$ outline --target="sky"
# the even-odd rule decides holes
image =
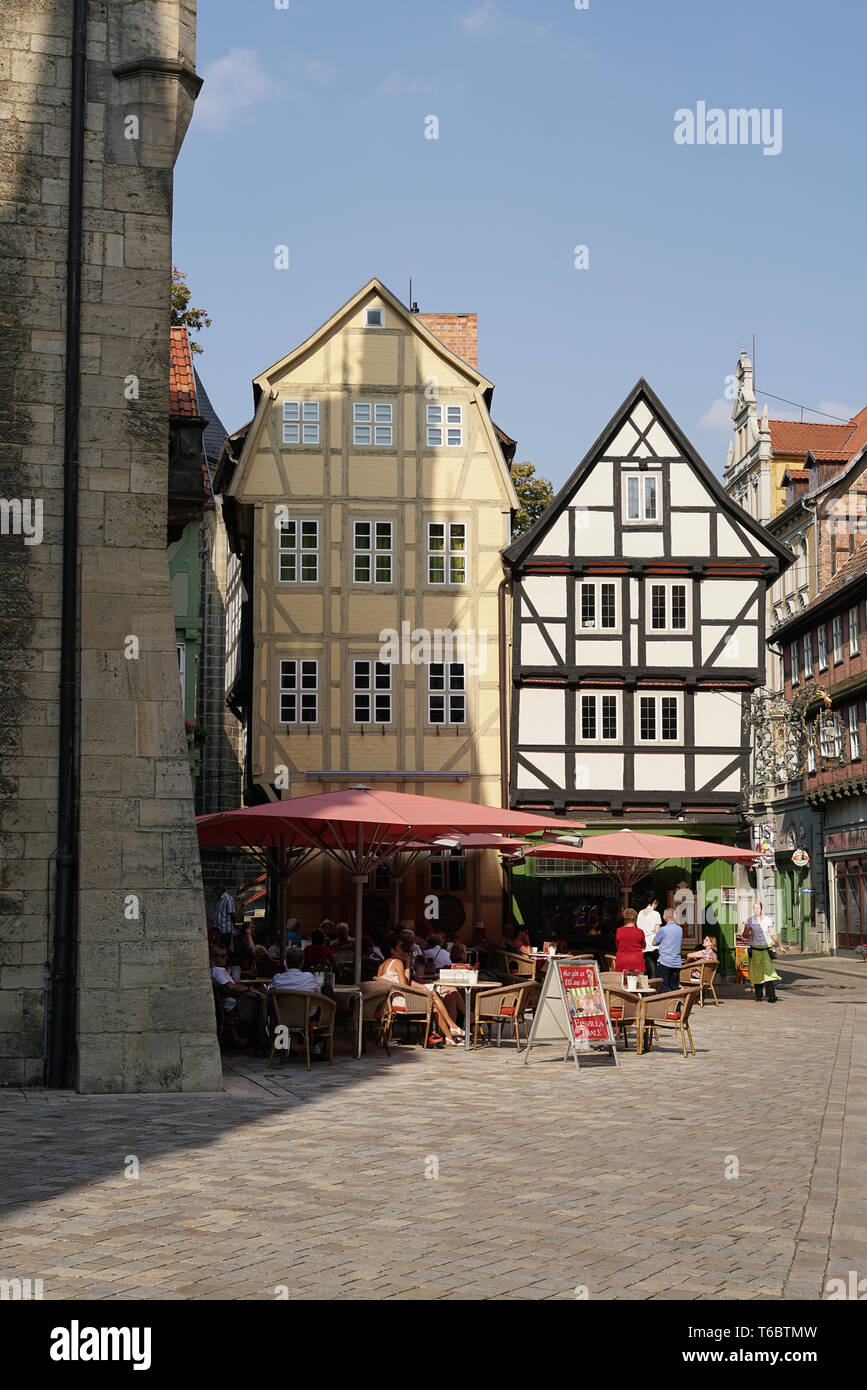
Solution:
[[[742,344],[756,342],[756,386],[796,404],[768,400],[771,417],[800,418],[800,405],[847,418],[867,403],[863,348],[867,118],[860,67],[867,34],[867,8],[847,0],[732,0],[717,6],[698,0],[574,0],[285,0],[198,0],[198,70],[205,80],[175,171],[174,258],[212,320],[196,365],[227,430],[234,430],[252,415],[251,379],[306,338],[375,274],[406,304],[410,286],[422,312],[477,312],[480,370],[495,383],[492,416],[518,443],[517,454],[560,487],[641,375],[646,378],[715,473],[721,473],[730,434],[731,380]],[[759,143],[740,143],[711,112],[752,107],[767,113]],[[288,270],[274,267],[277,246],[288,246]]]

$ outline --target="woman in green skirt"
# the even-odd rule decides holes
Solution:
[[[773,928],[773,920],[763,915],[763,905],[757,901],[753,906],[753,914],[747,921],[744,931],[744,939],[749,948],[749,978],[754,990],[754,997],[758,1000],[764,999],[767,987],[767,1002],[777,1002],[775,985],[781,978],[774,968],[771,950],[772,944],[785,955],[786,951]]]

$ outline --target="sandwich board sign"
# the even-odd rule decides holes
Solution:
[[[541,995],[534,1015],[524,1059],[525,1065],[535,1045],[557,1043],[565,1047],[563,1062],[571,1055],[580,1072],[580,1055],[607,1048],[619,1068],[615,1038],[597,962],[592,958],[561,958],[550,960],[543,982]]]

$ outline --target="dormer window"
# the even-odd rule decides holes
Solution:
[[[659,477],[649,473],[625,474],[625,521],[630,522],[650,522],[655,523],[660,520],[659,509]]]
[[[365,311],[365,327],[375,327],[380,328],[385,326],[384,308],[367,308]]]

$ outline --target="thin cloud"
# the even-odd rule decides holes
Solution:
[[[715,429],[732,429],[732,402],[721,398],[716,398],[711,404],[708,410],[701,418],[699,422],[700,427]]]
[[[413,93],[419,91],[419,84],[412,80],[404,78],[401,73],[394,71],[379,85],[378,91],[382,94],[389,96],[401,95]]]
[[[331,80],[335,74],[335,69],[332,65],[325,61],[317,59],[309,59],[305,66],[305,74],[312,80],[318,82],[325,82]]]
[[[837,401],[829,400],[824,400],[819,403],[819,410],[823,413],[830,415],[841,417],[844,421],[849,421],[858,413],[858,409]]]
[[[269,77],[262,66],[257,52],[252,49],[237,48],[206,66],[203,71],[204,83],[196,104],[196,119],[199,125],[212,130],[222,129],[251,108],[281,91],[281,84]]]
[[[460,18],[460,24],[466,31],[492,33],[501,27],[502,15],[494,0],[482,0],[481,4]]]

